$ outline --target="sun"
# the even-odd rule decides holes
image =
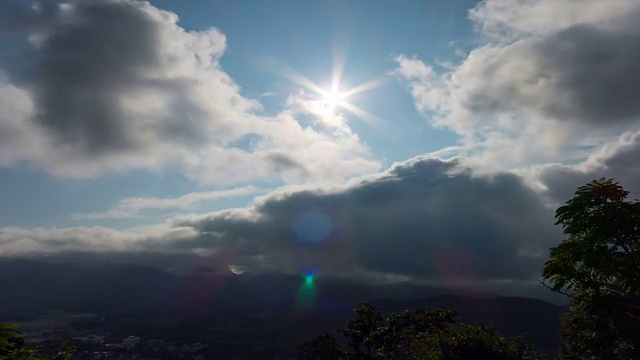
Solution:
[[[346,98],[346,94],[340,92],[336,89],[333,89],[329,91],[324,91],[321,93],[323,104],[324,102],[325,106],[331,110],[335,110],[336,109],[343,104]]]
[[[280,64],[278,68],[280,73],[285,77],[291,80],[313,94],[307,103],[312,109],[313,112],[320,115],[324,121],[328,121],[339,118],[344,118],[342,110],[352,114],[379,129],[384,129],[384,120],[355,105],[351,99],[355,95],[361,94],[387,84],[392,78],[387,74],[353,87],[349,87],[344,90],[340,90],[341,86],[342,70],[344,65],[344,61],[334,61],[334,66],[331,78],[331,88],[323,88],[318,84],[296,71],[284,65]]]

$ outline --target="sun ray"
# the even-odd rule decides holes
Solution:
[[[346,62],[346,51],[340,51],[334,46],[333,57],[333,67],[331,83],[331,91],[338,92],[342,78],[342,76]]]
[[[292,69],[286,66],[287,65],[280,64],[280,70],[282,75],[291,80],[295,83],[314,92],[319,94],[323,94],[326,90],[325,90],[319,85],[315,83],[303,75]]]
[[[370,113],[365,110],[350,103],[345,101],[343,101],[340,106],[352,113],[369,124],[379,130],[384,131],[385,127],[385,121],[381,118],[375,115]]]
[[[389,83],[390,77],[385,75],[354,87],[347,90],[342,93],[344,97],[354,96],[353,95],[372,90],[379,87],[383,86]]]

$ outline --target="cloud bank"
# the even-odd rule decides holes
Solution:
[[[548,256],[548,249],[563,239],[560,228],[554,225],[554,209],[570,198],[577,187],[595,178],[612,175],[634,194],[640,193],[637,181],[640,169],[637,159],[640,154],[640,133],[627,133],[601,148],[585,161],[574,165],[547,164],[514,172],[487,170],[470,158],[439,159],[426,155],[395,164],[385,171],[361,177],[339,186],[298,185],[285,187],[257,198],[252,206],[173,218],[154,226],[117,230],[103,227],[43,228],[30,229],[0,228],[0,254],[5,257],[45,255],[55,257],[80,252],[106,256],[110,260],[145,261],[159,267],[186,266],[205,263],[217,269],[233,267],[244,271],[294,273],[313,271],[326,274],[372,279],[406,279],[438,284],[527,283],[535,282]],[[167,203],[160,199],[132,201],[135,207],[178,205],[200,199],[189,197],[172,199]]]
[[[552,213],[540,200],[538,194],[527,186],[519,176],[508,173],[497,173],[490,176],[479,176],[461,159],[445,161],[428,157],[418,157],[393,166],[385,172],[355,180],[346,185],[334,187],[285,188],[259,198],[252,207],[226,210],[208,214],[174,218],[164,225],[147,229],[112,231],[102,228],[82,228],[46,231],[41,229],[31,231],[15,229],[3,231],[2,236],[2,253],[64,252],[70,249],[92,251],[170,251],[209,255],[221,252],[234,255],[228,263],[247,270],[292,273],[313,270],[333,274],[402,276],[432,281],[441,279],[474,280],[532,279],[537,275],[549,245],[558,240],[558,233],[552,225]]]

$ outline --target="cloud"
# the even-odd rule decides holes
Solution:
[[[125,261],[140,261],[160,267],[179,266],[200,261],[212,261],[220,268],[235,266],[253,272],[295,273],[308,271],[359,278],[392,278],[441,284],[528,283],[537,279],[548,256],[548,248],[562,241],[561,229],[554,225],[554,209],[571,198],[577,187],[600,177],[614,177],[636,197],[640,190],[637,180],[640,168],[636,160],[640,154],[640,132],[628,132],[596,149],[585,161],[573,165],[549,164],[525,168],[515,172],[481,168],[473,159],[459,158],[443,160],[428,156],[420,156],[395,164],[383,172],[354,179],[342,185],[290,185],[256,198],[250,207],[223,210],[205,214],[174,217],[158,225],[119,230],[102,227],[50,228],[0,228],[0,255],[6,257],[30,255],[68,256],[73,253],[87,253]],[[130,207],[138,209],[188,204],[201,199],[197,196],[172,199],[142,199],[131,202]]]
[[[0,165],[8,165],[14,162],[24,160],[30,157],[33,153],[38,151],[37,144],[31,143],[30,147],[23,141],[31,136],[37,136],[37,129],[30,124],[20,120],[27,117],[32,112],[33,104],[27,92],[4,81],[5,76],[0,73],[0,145]]]
[[[554,208],[570,198],[577,187],[595,178],[613,176],[635,194],[640,193],[636,180],[640,172],[636,160],[640,152],[640,133],[625,133],[618,139],[602,146],[583,162],[575,165],[547,164],[515,172],[495,171],[479,168],[471,159],[457,158],[442,160],[427,156],[420,156],[394,165],[384,172],[355,179],[343,185],[326,186],[306,185],[288,186],[257,198],[251,207],[224,210],[206,214],[176,217],[156,226],[124,230],[115,230],[101,227],[57,229],[1,229],[0,234],[0,253],[6,256],[45,253],[62,255],[79,251],[108,254],[115,258],[132,254],[149,260],[162,253],[162,262],[155,265],[189,263],[186,259],[219,258],[227,266],[238,266],[249,271],[293,273],[310,270],[341,276],[397,278],[443,284],[476,284],[503,282],[526,283],[537,279],[548,256],[548,248],[555,245],[563,238],[560,227],[554,226]],[[162,206],[168,205],[161,199],[145,200],[133,207]],[[193,201],[179,198],[168,201],[172,205]],[[174,253],[177,261],[169,260]]]
[[[373,273],[431,280],[447,277],[462,280],[532,279],[538,275],[548,247],[559,239],[558,234],[553,226],[553,214],[540,200],[536,193],[525,185],[520,177],[507,173],[499,173],[489,176],[477,175],[459,159],[446,161],[425,157],[420,157],[395,165],[384,173],[364,178],[341,187],[276,192],[261,198],[253,208],[223,211],[195,217],[173,219],[173,225],[197,229],[203,236],[182,242],[182,246],[209,247],[233,247],[241,256],[236,260],[241,267],[275,271],[294,272],[312,268],[331,273]],[[468,272],[457,269],[474,269]]]
[[[630,21],[630,10],[638,7],[636,0],[616,0],[605,2],[597,0],[584,0],[580,1],[566,0],[557,1],[537,0],[490,0],[480,2],[477,6],[469,11],[469,16],[483,36],[493,41],[510,41],[527,36],[538,35],[557,32],[577,24],[584,24],[595,25],[600,27],[619,26],[616,22],[621,17],[627,16]]]
[[[640,107],[634,99],[640,77],[640,27],[636,33],[618,33],[584,25],[576,25],[540,39],[527,39],[502,47],[489,46],[473,51],[456,73],[457,99],[461,107],[481,118],[493,115],[522,112],[545,118],[563,121],[585,122],[597,126],[607,126],[626,121],[636,121],[640,113]]]
[[[12,142],[0,145],[8,150],[0,160],[4,166],[26,161],[58,176],[73,177],[96,176],[109,171],[124,171],[135,168],[158,169],[170,166],[179,168],[196,181],[226,183],[264,178],[282,178],[286,181],[317,180],[333,180],[378,169],[379,163],[370,159],[368,148],[352,133],[335,134],[312,126],[303,127],[288,109],[273,116],[257,115],[262,108],[259,101],[242,96],[240,87],[222,69],[219,62],[226,48],[226,36],[219,30],[187,31],[180,27],[177,15],[156,8],[146,2],[119,0],[73,1],[53,6],[40,5],[28,7],[12,1],[0,3],[0,8],[17,10],[19,14],[14,21],[4,23],[4,30],[28,39],[28,48],[14,48],[31,60],[23,64],[25,77],[1,77],[0,89],[6,97],[0,105],[11,110],[0,115],[0,127],[12,136]],[[281,168],[282,158],[274,154],[285,154],[303,176],[288,176],[289,168]],[[250,135],[255,137],[255,145],[249,149],[234,146],[240,139]],[[10,74],[12,67],[8,66],[4,73]],[[27,143],[30,147],[14,145]],[[320,156],[326,153],[336,157]]]
[[[178,27],[176,15],[158,10],[145,3],[100,0],[93,2],[77,2],[63,8],[56,22],[36,33],[35,45],[40,56],[31,82],[37,105],[35,120],[53,133],[60,145],[70,143],[85,152],[99,154],[133,149],[155,140],[173,138],[176,142],[193,143],[206,141],[202,134],[215,132],[217,140],[224,140],[224,136],[232,136],[232,130],[219,118],[206,116],[217,111],[231,114],[251,109],[255,105],[237,95],[234,86],[224,74],[215,68],[226,46],[225,36],[215,29],[197,33],[188,33]],[[198,69],[210,80],[222,85],[218,87],[200,88],[195,77]],[[212,97],[211,102],[218,105],[209,107],[192,99],[205,94],[198,91],[207,90]],[[239,106],[230,106],[233,101]]]
[[[470,53],[458,66],[440,73],[419,59],[403,56],[397,57],[397,72],[406,82],[413,96],[417,108],[436,125],[449,127],[462,135],[465,143],[483,147],[484,156],[511,164],[522,160],[531,161],[566,160],[577,145],[592,138],[618,136],[622,131],[637,130],[640,111],[635,95],[640,79],[640,28],[635,20],[640,13],[639,2],[622,0],[609,2],[537,0],[525,1],[496,0],[482,2],[470,12],[484,42]]]
[[[529,179],[534,186],[538,185],[546,196],[553,206],[563,203],[570,199],[578,187],[599,178],[613,178],[621,183],[624,188],[631,192],[630,197],[635,198],[640,196],[640,184],[638,180],[640,176],[640,165],[637,160],[640,156],[640,132],[625,132],[617,139],[605,144],[595,151],[584,161],[575,165],[555,164],[546,164],[530,168],[523,172],[523,176]]]
[[[384,172],[360,178],[340,186],[304,186],[286,187],[256,199],[251,207],[224,210],[206,214],[177,217],[157,226],[126,230],[113,230],[105,228],[35,229],[4,229],[0,235],[0,253],[13,255],[39,253],[64,254],[70,251],[156,253],[198,256],[227,255],[226,262],[250,271],[293,273],[312,269],[322,273],[347,276],[384,276],[434,282],[463,283],[512,280],[530,281],[538,276],[549,247],[560,239],[559,230],[553,226],[553,212],[543,202],[539,195],[525,184],[522,177],[506,172],[490,173],[477,172],[462,158],[443,161],[423,155],[395,165]]]
[[[202,192],[194,192],[172,198],[162,198],[150,197],[146,198],[140,197],[133,197],[124,199],[118,202],[116,207],[105,212],[83,213],[73,214],[73,218],[77,220],[116,219],[130,218],[138,215],[142,212],[150,209],[163,210],[177,208],[187,208],[199,203],[225,198],[242,196],[252,194],[262,190],[254,186],[241,187],[225,190]]]
[[[58,14],[58,8],[54,3],[48,2],[32,2],[17,0],[4,0],[0,6],[3,11],[0,14],[0,34],[5,35],[9,35],[32,30],[45,24]]]
[[[228,264],[221,262],[227,255],[222,251],[215,251],[196,249],[175,249],[167,250],[165,243],[192,238],[199,235],[192,229],[172,227],[163,224],[152,226],[123,230],[118,230],[99,226],[89,227],[54,228],[38,228],[28,229],[13,227],[0,229],[0,257],[9,258],[57,259],[65,262],[114,263],[135,263],[158,267],[166,270],[187,271],[193,270],[194,266],[205,265],[209,268],[223,270]]]
[[[91,252],[97,252],[133,250],[138,242],[142,241],[146,237],[135,231],[121,231],[103,227],[74,227],[72,228],[36,228],[32,229],[16,228],[4,228],[0,230],[0,242],[2,246],[2,254],[6,256],[25,254],[39,254],[56,253],[81,250]]]

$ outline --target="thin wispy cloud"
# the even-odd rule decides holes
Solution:
[[[72,214],[73,219],[78,220],[122,219],[130,218],[138,216],[144,211],[151,210],[185,209],[201,203],[222,199],[249,195],[264,191],[263,189],[253,186],[248,186],[232,189],[215,191],[201,192],[194,192],[171,198],[141,197],[136,197],[126,198],[120,201],[116,207],[105,212],[81,213]]]

